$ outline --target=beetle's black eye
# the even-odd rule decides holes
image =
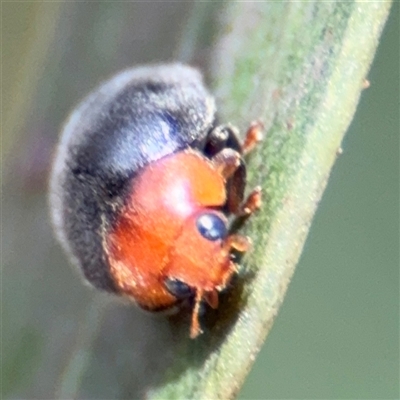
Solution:
[[[197,220],[197,227],[201,235],[205,238],[211,241],[214,241],[225,238],[227,234],[227,228],[226,224],[222,218],[217,215],[213,213],[205,213],[200,216]]]
[[[189,297],[194,294],[193,293],[193,289],[183,282],[179,280],[170,278],[166,278],[164,282],[167,289],[171,294],[177,298],[181,299]]]

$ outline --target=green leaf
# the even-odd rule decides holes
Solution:
[[[212,332],[195,343],[184,342],[176,355],[176,361],[166,379],[168,383],[149,393],[149,399],[204,398],[225,399],[234,397],[244,380],[278,312],[303,246],[308,230],[335,161],[341,151],[341,142],[354,114],[390,6],[389,2],[360,3],[356,2],[296,2],[292,3],[250,2],[235,2],[229,4],[221,17],[220,32],[211,62],[211,69],[221,114],[221,120],[239,124],[243,131],[252,119],[262,120],[266,127],[266,137],[260,148],[255,151],[250,164],[250,187],[261,183],[264,197],[263,209],[252,220],[245,230],[254,241],[254,249],[245,260],[239,287],[234,288],[223,315],[216,322]]]

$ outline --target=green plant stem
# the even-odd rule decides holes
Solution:
[[[222,121],[238,124],[243,130],[252,119],[261,119],[266,127],[266,139],[250,160],[249,187],[261,183],[265,202],[262,209],[244,230],[253,240],[255,246],[244,262],[239,285],[234,288],[211,332],[194,342],[184,341],[177,351],[175,360],[166,377],[166,383],[148,392],[148,399],[226,399],[234,397],[240,388],[277,314],[304,244],[312,219],[325,187],[332,167],[341,149],[341,142],[354,114],[382,29],[390,8],[390,2],[306,2],[308,3],[235,2],[229,3],[221,16],[220,32],[212,59],[212,76],[219,104]]]

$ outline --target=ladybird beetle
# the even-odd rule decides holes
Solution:
[[[231,214],[245,218],[260,206],[261,198],[260,189],[256,187],[244,201],[246,171],[243,155],[249,151],[260,138],[260,124],[252,124],[243,143],[238,140],[235,129],[229,126],[217,126],[214,100],[205,89],[200,73],[191,67],[176,64],[133,68],[118,74],[104,83],[84,100],[71,115],[64,128],[56,152],[50,183],[50,201],[53,224],[58,238],[66,252],[94,287],[128,297],[145,310],[155,311],[173,308],[189,298],[193,306],[190,335],[193,339],[202,331],[198,320],[200,305],[205,302],[215,309],[218,305],[218,293],[225,288],[237,267],[232,256],[232,251],[245,252],[249,246],[249,239],[229,231],[228,218]]]

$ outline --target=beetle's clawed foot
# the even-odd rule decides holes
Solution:
[[[242,144],[242,151],[244,155],[248,154],[255,148],[257,144],[263,140],[263,134],[264,126],[262,122],[260,121],[253,121],[247,131],[246,134],[245,138]]]
[[[241,206],[238,216],[243,216],[247,217],[254,213],[256,211],[261,207],[262,201],[261,187],[257,185],[251,192],[248,196],[247,198]]]

